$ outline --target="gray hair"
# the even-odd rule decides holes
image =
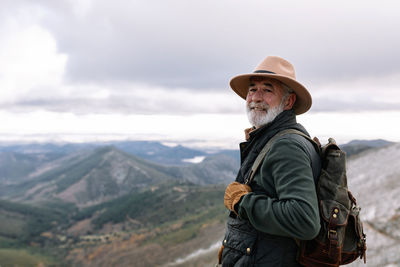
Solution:
[[[293,89],[292,89],[282,82],[280,82],[283,90],[283,94],[282,99],[280,104],[283,105],[284,105],[284,104],[288,98],[289,98],[290,94],[295,93]]]
[[[296,93],[292,90],[294,89],[292,89],[282,82],[280,82],[281,86],[282,86],[283,92],[284,97],[286,97],[292,93]]]

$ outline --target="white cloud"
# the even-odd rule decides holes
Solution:
[[[298,121],[306,127],[312,136],[320,137],[321,143],[326,143],[329,137],[333,137],[339,143],[345,143],[355,139],[387,139],[385,140],[400,142],[400,128],[396,126],[396,122],[400,122],[400,111],[366,111],[362,112],[327,112],[307,113],[298,117]]]
[[[32,140],[39,141],[45,141],[51,138],[56,141],[70,141],[77,142],[98,140],[123,139],[138,139],[172,141],[196,143],[202,144],[207,143],[212,146],[227,147],[237,147],[237,142],[243,139],[242,128],[247,127],[247,119],[242,115],[230,115],[212,114],[183,116],[169,115],[134,115],[112,114],[99,114],[77,115],[70,113],[60,113],[44,111],[39,111],[26,114],[14,114],[4,111],[0,113],[0,120],[7,123],[0,130],[0,141]]]
[[[400,39],[394,34],[400,26],[400,20],[397,14],[399,4],[395,1],[386,1],[379,3],[372,1],[337,1],[333,2],[319,1],[263,1],[201,1],[197,0],[185,1],[133,1],[129,2],[117,0],[111,5],[106,1],[99,0],[91,3],[79,17],[72,10],[53,7],[49,9],[59,16],[48,16],[43,24],[51,30],[56,38],[60,42],[62,51],[71,55],[67,70],[70,78],[74,80],[121,80],[147,82],[156,72],[157,76],[151,83],[174,88],[180,86],[189,87],[222,87],[225,83],[225,77],[243,71],[250,71],[267,54],[278,54],[292,60],[299,69],[299,76],[311,81],[329,81],[358,76],[377,76],[399,70],[399,56],[394,50],[400,45]],[[75,4],[79,1],[68,1]]]
[[[37,25],[26,25],[19,23],[17,19],[9,19],[2,25],[0,25],[1,36],[0,43],[0,88],[0,102],[9,102],[16,101],[30,95],[39,96],[44,96],[56,91],[61,84],[67,58],[66,55],[58,54],[56,50],[56,42],[49,32]]]
[[[7,123],[0,131],[1,139],[18,137],[22,139],[46,135],[75,141],[100,138],[157,138],[172,142],[179,140],[207,139],[212,145],[225,144],[242,140],[242,128],[247,126],[243,101],[232,92],[228,84],[230,77],[245,72],[250,72],[266,55],[275,54],[288,58],[295,65],[299,81],[309,87],[313,97],[313,109],[299,119],[310,123],[310,127],[319,134],[339,136],[339,139],[379,137],[395,140],[400,134],[392,129],[391,120],[399,119],[400,101],[399,85],[400,80],[399,53],[400,38],[394,34],[400,26],[397,1],[338,1],[330,3],[319,1],[280,1],[271,2],[230,0],[214,1],[123,1],[61,0],[57,1],[3,1],[0,6],[0,118]],[[337,133],[324,122],[323,116],[343,128]]]
[[[77,115],[70,113],[60,113],[44,111],[39,111],[26,114],[15,114],[2,111],[0,115],[0,121],[4,122],[0,132],[0,141],[67,141],[72,142],[122,140],[128,139],[137,140],[156,140],[194,146],[203,146],[237,149],[238,143],[244,141],[244,134],[243,130],[250,126],[244,113],[239,115],[219,114],[204,114],[183,116],[179,115],[150,115],[98,114]],[[393,123],[400,120],[400,111],[390,112],[334,112],[308,113],[298,116],[298,121],[305,126],[311,135],[319,137],[322,143],[326,143],[329,137],[335,138],[338,143],[342,144],[355,139],[383,139],[400,142],[400,128],[393,127]]]
[[[339,81],[317,85],[310,90],[313,97],[313,111],[370,111],[374,110],[378,111],[389,110],[400,110],[400,71],[399,73],[384,75],[377,77],[374,76],[351,79],[344,81]]]
[[[314,101],[313,111],[338,110],[394,109],[398,103],[397,86],[400,78],[394,70],[398,67],[396,56],[389,48],[399,42],[390,31],[400,25],[400,21],[393,8],[397,3],[385,0],[385,5],[367,1],[362,4],[362,12],[354,12],[361,3],[357,1],[346,3],[346,10],[338,3],[307,1],[301,4],[295,1],[284,1],[271,3],[234,1],[229,3],[210,1],[129,2],[116,0],[112,5],[107,1],[83,1],[67,0],[55,2],[27,2],[14,8],[19,11],[12,15],[4,12],[0,52],[0,85],[3,89],[0,101],[4,108],[15,110],[41,109],[53,111],[81,113],[166,113],[170,114],[223,112],[236,113],[241,111],[240,102],[229,93],[228,82],[233,75],[250,71],[266,54],[277,53],[287,55],[296,64],[299,81],[310,86]],[[388,87],[384,82],[379,88],[385,93],[373,94],[364,92],[374,92],[373,85],[385,80],[388,76],[392,77],[392,86]],[[371,29],[377,30],[372,37]]]
[[[87,15],[93,7],[93,1],[91,0],[66,0],[66,1],[69,5],[71,7],[72,11],[75,15],[79,17],[83,17]]]

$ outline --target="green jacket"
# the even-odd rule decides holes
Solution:
[[[251,266],[286,267],[295,267],[302,266],[296,262],[297,246],[294,238],[301,239],[312,239],[318,234],[320,227],[318,204],[314,182],[320,174],[320,159],[312,144],[303,137],[293,134],[280,137],[272,146],[250,184],[252,191],[243,197],[238,205],[238,217],[232,211],[227,220],[226,231],[223,242],[222,267],[247,267]],[[293,110],[283,112],[271,123],[252,132],[248,141],[240,145],[241,157],[241,166],[235,181],[243,183],[249,175],[250,171],[255,159],[269,139],[279,132],[285,129],[296,129],[308,135],[307,131],[301,125],[296,122],[296,117]]]
[[[314,180],[309,153],[300,139],[292,135],[288,135],[280,138],[274,143],[254,177],[252,187],[254,191],[244,196],[239,205],[238,213],[241,218],[249,220],[253,227],[262,232],[282,236],[293,237],[298,239],[307,240],[314,238],[319,232],[320,226],[318,204]]]

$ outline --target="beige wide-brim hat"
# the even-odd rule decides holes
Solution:
[[[296,81],[295,72],[294,66],[289,62],[281,57],[273,56],[268,56],[256,67],[253,73],[243,74],[233,77],[230,82],[231,87],[238,95],[244,99],[246,99],[247,94],[250,80],[250,77],[259,76],[263,77],[272,78],[280,81],[286,85],[294,91],[296,95],[296,101],[294,105],[294,110],[297,115],[304,113],[309,110],[312,104],[312,99],[310,94],[306,88],[303,85]]]

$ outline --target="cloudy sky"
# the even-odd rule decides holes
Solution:
[[[400,142],[400,52],[400,22],[398,1],[333,1],[189,0],[35,0],[0,0],[0,118],[3,123],[0,128],[0,141],[85,141],[122,139],[153,140],[197,146],[218,146],[234,148],[243,139],[242,130],[248,126],[243,101],[229,89],[229,79],[238,74],[252,72],[255,66],[268,55],[279,55],[289,60],[296,68],[297,79],[308,88],[313,97],[313,106],[309,112],[298,117],[298,121],[307,127],[311,135],[326,138],[333,135],[341,143],[356,139],[371,139],[382,138]]]

